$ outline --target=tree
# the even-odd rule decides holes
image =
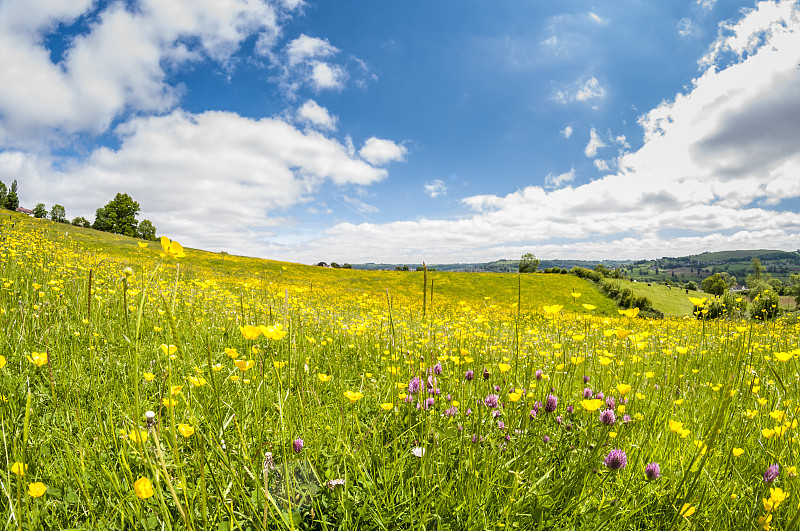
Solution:
[[[520,259],[519,264],[519,273],[535,273],[538,269],[540,262],[532,253],[524,253]]]
[[[78,216],[73,219],[71,223],[72,225],[86,228],[90,228],[92,226],[91,225],[87,219],[81,216]]]
[[[4,205],[6,209],[14,211],[19,207],[19,200],[17,194],[17,182],[18,181],[14,180],[10,189],[6,195]]]
[[[0,182],[0,207],[4,207],[5,206],[5,202],[8,192],[8,190],[5,184],[1,181]]]
[[[32,212],[33,212],[34,217],[40,219],[46,218],[47,214],[47,210],[44,204],[42,203],[38,203],[34,208]]]
[[[96,218],[92,228],[96,229],[132,237],[137,237],[138,221],[135,219],[140,210],[139,203],[133,200],[128,194],[122,193],[117,193],[114,199],[101,208],[96,210]]]
[[[713,295],[720,296],[724,294],[729,288],[728,284],[719,272],[703,279],[700,285],[701,289],[705,292]]]
[[[50,219],[55,222],[66,223],[67,221],[66,214],[64,206],[58,204],[54,204],[50,211]]]
[[[751,265],[752,273],[747,276],[746,283],[749,290],[749,296],[752,300],[766,290],[770,289],[768,282],[771,278],[770,274],[766,272],[766,268],[761,263],[757,256],[751,259]]]
[[[790,286],[788,290],[789,294],[795,297],[796,306],[800,306],[800,274],[791,274],[790,277]]]
[[[139,223],[138,228],[138,237],[145,240],[154,241],[156,240],[156,229],[150,220],[144,219]]]

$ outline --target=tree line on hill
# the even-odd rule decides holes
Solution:
[[[69,221],[66,215],[66,208],[60,204],[55,204],[48,210],[44,203],[38,203],[31,212],[35,218],[46,219],[61,223],[71,223],[72,225],[152,241],[156,241],[156,228],[149,219],[144,219],[140,222],[136,219],[140,211],[140,204],[126,193],[117,193],[115,197],[104,206],[96,209],[95,220],[91,224],[84,216],[78,216]],[[15,179],[9,188],[0,180],[0,207],[14,211],[19,208],[19,201],[17,193],[17,182]]]

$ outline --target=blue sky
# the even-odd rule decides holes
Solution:
[[[0,181],[18,180],[22,206],[63,204],[69,217],[89,218],[119,191],[131,194],[160,233],[191,247],[301,262],[457,262],[514,258],[529,251],[543,258],[648,258],[736,248],[800,248],[800,7],[797,2],[635,1],[602,2],[317,2],[297,0],[130,0],[126,2],[1,0],[0,17]]]

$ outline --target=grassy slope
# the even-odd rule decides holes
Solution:
[[[700,298],[704,297],[709,298],[709,294],[699,291],[689,290],[688,295],[685,290],[674,287],[670,289],[666,286],[659,284],[653,284],[649,286],[643,282],[638,282],[622,281],[622,286],[631,288],[637,296],[647,296],[652,302],[654,307],[662,312],[666,315],[691,315],[693,310],[693,304],[689,301],[689,297],[695,297]]]
[[[354,296],[363,293],[385,297],[386,291],[400,304],[422,305],[423,272],[372,271],[324,268],[286,262],[221,254],[186,248],[187,258],[181,260],[181,272],[189,278],[200,280],[213,278],[219,281],[234,283],[258,283],[264,285],[290,285],[311,288],[321,285],[351,292]],[[523,311],[540,310],[543,305],[558,304],[581,313],[587,312],[581,307],[583,303],[595,305],[597,315],[617,315],[616,306],[590,282],[570,275],[548,275],[542,274],[524,275],[497,273],[471,273],[434,271],[428,273],[429,291],[432,283],[434,307],[441,300],[460,301],[473,307],[496,305],[507,309],[518,300],[518,280]],[[139,253],[154,253],[160,250],[159,243],[151,242],[145,250],[139,250],[139,240],[10,213],[16,221],[15,231],[44,230],[48,239],[59,241],[64,247],[86,253],[88,262],[95,262],[101,259],[118,262],[121,268],[128,265],[137,265]],[[574,291],[582,294],[576,301],[570,294]]]

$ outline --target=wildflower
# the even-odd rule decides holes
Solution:
[[[338,486],[341,486],[345,484],[345,480],[343,479],[330,479],[326,484],[326,485],[329,489],[333,489]]]
[[[430,397],[426,399],[424,403],[425,404],[425,408],[426,410],[433,406],[435,402],[435,398],[431,397]]]
[[[685,517],[683,518],[688,518],[696,512],[696,507],[693,506],[689,503],[684,503],[680,511],[679,510],[679,515]]]
[[[537,412],[534,410],[530,410],[529,413],[529,418],[532,420],[536,418],[537,416]]]
[[[592,389],[587,387],[588,388],[584,388],[582,396],[585,398],[583,399],[589,399],[591,398],[593,394],[593,390]]]
[[[596,306],[591,304],[586,303],[581,305],[588,311],[592,311],[596,309]]]
[[[28,490],[28,494],[33,497],[36,498],[43,496],[47,489],[47,486],[40,482],[29,483]]]
[[[183,385],[174,385],[170,387],[170,392],[171,396],[175,396],[179,394],[181,391],[183,387]]]
[[[451,406],[451,407],[445,410],[444,412],[444,416],[451,417],[455,416],[458,412],[458,408],[455,406]]]
[[[615,387],[617,387],[617,391],[623,396],[628,392],[631,390],[631,386],[627,384],[619,384]]]
[[[645,468],[645,474],[648,480],[657,480],[660,476],[660,465],[656,462],[650,462]]]
[[[609,409],[614,409],[616,406],[616,402],[614,398],[615,397],[610,396],[606,398],[606,407]]]
[[[552,394],[548,394],[545,404],[544,408],[545,412],[551,413],[556,411],[558,402],[558,398]]]
[[[302,450],[304,446],[304,442],[303,439],[299,438],[294,440],[292,444],[293,450],[296,454],[299,454]]]
[[[332,375],[328,375],[324,373],[318,373],[318,378],[320,381],[321,382],[327,382],[332,379]]]
[[[193,434],[195,433],[195,428],[192,426],[187,424],[181,423],[178,426],[178,430],[184,438],[188,438],[189,437]]]
[[[164,355],[171,356],[176,353],[178,347],[174,345],[170,345],[162,344],[161,343],[160,348],[164,354]]]
[[[632,419],[631,419],[630,415],[626,414],[623,417],[623,423],[627,424],[627,423],[631,422]]]
[[[358,391],[354,392],[349,390],[344,392],[344,396],[352,403],[353,403],[363,398],[363,394]]]
[[[498,367],[502,373],[504,373],[510,370],[511,366],[508,364],[504,363],[500,363],[498,366]]]
[[[599,419],[601,423],[605,425],[610,426],[614,425],[616,421],[616,418],[613,410],[607,409],[600,413]]]
[[[235,365],[240,371],[245,372],[247,371],[255,365],[255,361],[253,360],[236,360],[234,363]]]
[[[535,377],[537,381],[540,381],[543,377],[543,371],[539,369],[537,369],[534,374]]]
[[[779,475],[779,464],[773,464],[766,470],[763,476],[764,483],[772,483]]]
[[[31,352],[31,355],[26,357],[30,362],[40,367],[48,363],[48,354],[46,351],[45,353]]]
[[[5,357],[1,355],[0,356],[0,369],[4,367],[7,363],[7,361]]]
[[[437,375],[439,375],[441,374],[443,369],[441,363],[437,363],[433,368],[433,373]]]
[[[146,499],[153,496],[154,492],[152,484],[148,478],[144,477],[140,477],[134,484],[134,490],[137,496],[141,499]]]
[[[410,381],[408,385],[408,390],[409,394],[414,394],[418,392],[420,388],[420,381],[419,377],[415,377],[410,380]]]
[[[142,443],[146,441],[148,436],[147,431],[143,430],[132,430],[128,435],[129,439],[133,441],[138,443]]]
[[[195,387],[200,387],[204,386],[207,382],[205,378],[196,376],[192,376],[188,378],[189,382]]]
[[[489,394],[484,401],[484,402],[487,407],[494,408],[498,407],[498,399],[499,399],[498,395],[494,394]]]
[[[545,444],[549,443],[551,439],[550,438],[550,437],[546,435],[544,436],[543,437],[543,441]]]
[[[186,255],[184,251],[182,246],[176,241],[171,241],[168,237],[162,236],[160,241],[162,248],[166,254],[176,259],[185,257]]]
[[[240,326],[240,330],[244,337],[248,340],[253,340],[257,338],[261,333],[261,329],[262,328],[250,325],[246,325],[244,326]]]
[[[425,448],[419,447],[415,447],[411,450],[413,455],[419,458],[423,457],[425,453]]]
[[[225,348],[224,351],[226,355],[233,359],[237,358],[239,355],[238,350],[235,348]]]
[[[605,459],[604,463],[606,467],[612,470],[619,470],[623,468],[627,465],[627,457],[625,453],[622,449],[612,449],[609,453]]]
[[[387,403],[381,403],[380,406],[383,410],[387,411],[391,410],[394,406],[393,407],[393,403]]]
[[[24,463],[20,462],[15,462],[12,466],[10,471],[19,476],[23,476],[25,475],[25,471],[28,469],[28,465]]]
[[[473,370],[469,369],[471,370],[467,370],[464,376],[465,380],[470,381],[472,381],[474,378],[474,374]]]
[[[509,393],[509,399],[511,402],[515,402],[519,401],[522,396],[522,392],[520,391],[517,391]]]
[[[146,372],[142,374],[146,382],[148,382],[152,381],[155,377],[156,376],[152,373]]]
[[[483,371],[482,375],[484,379],[484,380],[488,380],[490,376],[490,373],[487,368],[484,368]]]

